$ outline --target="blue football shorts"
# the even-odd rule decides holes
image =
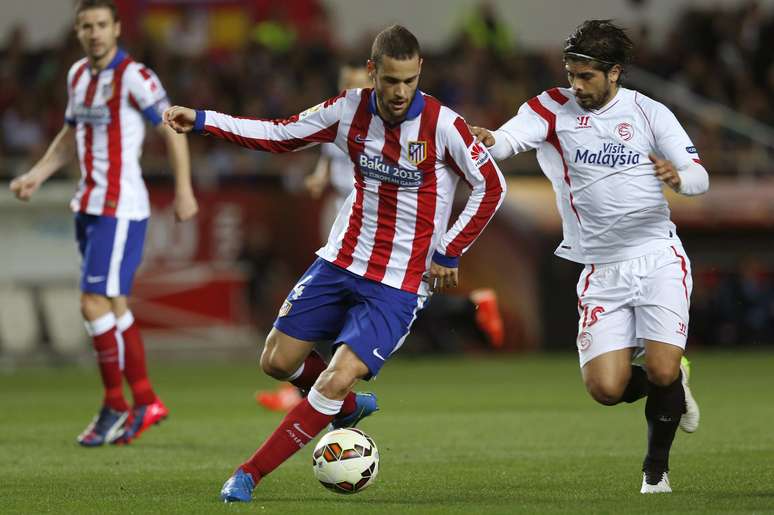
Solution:
[[[130,294],[135,273],[141,262],[147,225],[147,219],[136,221],[106,216],[101,216],[77,213],[75,217],[76,238],[82,259],[80,287],[82,292],[100,294],[109,297],[126,296]]]
[[[409,333],[412,324],[426,301],[426,297],[398,289],[357,275],[318,258],[302,276],[285,300],[274,323],[275,328],[292,337],[308,342],[333,341],[336,345],[346,343],[368,367],[371,377],[376,376],[387,359],[400,348]]]

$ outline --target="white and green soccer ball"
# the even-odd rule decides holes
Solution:
[[[373,483],[377,475],[379,467],[379,452],[373,440],[364,432],[355,428],[346,428],[332,431],[324,435],[317,444],[313,453],[313,468],[315,477],[319,480],[322,485],[334,492],[344,494],[353,494],[363,490]]]

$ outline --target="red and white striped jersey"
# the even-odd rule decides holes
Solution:
[[[520,107],[517,115],[493,133],[497,142],[489,151],[498,160],[532,149],[537,149],[537,159],[545,175],[551,180],[563,226],[563,240],[555,252],[558,256],[584,264],[606,263],[631,259],[679,242],[663,191],[663,183],[656,178],[653,165],[648,156],[651,152],[671,161],[679,171],[700,162],[696,148],[672,112],[664,105],[632,90],[620,88],[614,98],[599,110],[585,110],[577,102],[571,89],[554,88],[531,99]]]
[[[121,49],[106,68],[94,74],[85,58],[75,63],[67,73],[68,101],[65,117],[65,122],[76,128],[76,140],[82,178],[71,204],[72,211],[137,220],[147,218],[150,213],[148,194],[142,178],[139,162],[145,131],[144,117],[155,125],[161,124],[161,114],[168,106],[166,93],[156,75],[140,63],[136,63]]]
[[[485,148],[475,142],[462,117],[433,98],[418,91],[411,103],[405,120],[396,126],[384,122],[377,113],[375,95],[372,89],[352,89],[286,120],[261,120],[237,118],[211,111],[197,111],[195,129],[254,149],[275,152],[294,151],[320,142],[333,142],[349,155],[355,182],[355,188],[342,207],[331,230],[327,244],[317,252],[320,257],[355,274],[406,291],[428,294],[428,286],[423,277],[433,259],[442,266],[457,266],[457,260],[485,228],[504,198],[505,184],[503,176]],[[458,219],[447,229],[456,186],[461,176],[473,189]]]

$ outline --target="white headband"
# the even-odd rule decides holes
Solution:
[[[601,63],[613,65],[617,63],[612,62],[603,60],[596,57],[590,56],[588,55],[575,52],[565,52],[566,55],[569,55],[579,57],[585,59],[597,61]]]

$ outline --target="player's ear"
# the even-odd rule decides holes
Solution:
[[[617,84],[620,78],[621,73],[622,71],[622,67],[617,64],[612,66],[608,73],[609,80]]]
[[[118,20],[115,24],[115,35],[117,39],[121,34],[121,22],[119,21]]]
[[[371,81],[375,81],[376,73],[376,64],[372,59],[368,59],[366,66],[367,71],[368,75],[371,80]]]

